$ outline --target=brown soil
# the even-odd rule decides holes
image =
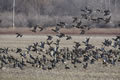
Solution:
[[[57,34],[51,30],[53,28],[48,28],[43,31],[39,32],[41,31],[37,31],[36,33],[32,32],[30,28],[14,28],[16,29],[8,28],[0,28],[0,34],[14,34],[18,32],[18,33],[27,34],[33,35],[36,34],[42,34],[40,35],[45,34]],[[88,31],[86,31],[85,35],[120,35],[120,28],[93,28]],[[67,34],[75,35],[79,35],[80,34],[80,30],[75,28],[71,28],[73,29],[61,29],[61,32]]]

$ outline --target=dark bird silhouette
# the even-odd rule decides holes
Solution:
[[[73,23],[75,23],[79,20],[78,19],[77,17],[73,17]]]
[[[91,59],[90,62],[90,64],[94,64],[95,60],[96,59]]]
[[[75,49],[77,46],[77,48],[82,45],[78,42],[74,42],[75,44]]]
[[[22,52],[22,49],[21,48],[17,48],[16,53],[18,53]]]
[[[55,32],[58,33],[59,33],[60,28],[58,27],[54,27],[56,28],[51,30]]]
[[[0,20],[0,23],[2,23],[2,20]]]
[[[111,46],[112,42],[111,40],[106,39],[104,40],[106,41],[102,42],[104,46]]]
[[[65,67],[66,70],[70,69],[70,66],[69,68],[66,64]]]
[[[111,38],[115,41],[116,41],[120,40],[120,36],[116,36],[116,38]]]
[[[22,34],[18,33],[15,34],[17,35],[16,38],[24,36]]]
[[[20,63],[18,63],[18,67],[22,70],[23,70],[23,65]]]
[[[111,16],[109,17],[104,19],[104,20],[106,24],[110,22],[111,20]]]
[[[51,36],[46,36],[48,37],[47,40],[52,40],[53,37]]]
[[[32,46],[37,47],[38,46],[38,42],[32,44],[34,45]]]
[[[26,54],[24,53],[20,53],[20,56],[26,58]]]
[[[79,11],[86,12],[86,10],[84,9],[82,9]]]
[[[110,10],[104,10],[104,16],[110,15],[111,11],[110,13]]]
[[[83,42],[86,46],[89,42],[90,38],[86,38],[86,41],[83,41]]]
[[[93,11],[93,10],[87,7],[85,7],[86,11],[87,14],[91,14]]]
[[[64,28],[67,24],[64,22],[60,22],[56,25],[59,27]]]
[[[118,27],[120,27],[120,23],[118,23]]]
[[[83,64],[83,68],[86,69],[88,67],[88,63],[84,63],[86,64]]]
[[[85,34],[85,30],[81,30],[80,34]]]
[[[0,48],[0,53],[3,53],[8,54],[8,52],[9,48]]]
[[[81,14],[82,18],[84,19],[88,19],[88,18],[87,14]]]
[[[32,46],[33,45],[29,45],[27,49],[26,47],[27,51],[28,54],[31,50]]]
[[[56,35],[57,36],[60,38],[65,37],[65,34],[63,33],[58,33],[60,34]]]
[[[83,61],[85,62],[89,60],[89,56],[84,55]]]
[[[0,53],[4,53],[4,49],[2,48],[0,48]]]
[[[72,39],[72,37],[67,35],[66,38],[67,36],[66,40],[68,40]]]
[[[76,26],[76,28],[80,28],[80,27],[82,23],[83,22],[79,21]]]
[[[41,30],[39,31],[43,31],[45,29],[42,27],[37,27]]]
[[[34,25],[36,26],[33,26],[32,32],[36,32],[38,27],[38,25]]]
[[[101,10],[100,9],[96,9],[96,11],[101,12]]]
[[[42,48],[46,47],[45,46],[45,42],[40,42],[40,45],[38,45]]]
[[[57,38],[56,43],[53,44],[58,45],[59,45],[60,41],[60,39],[58,39]]]
[[[29,55],[31,59],[35,60],[35,59],[31,54]]]
[[[50,46],[53,42],[52,40],[51,42],[49,41],[48,40],[46,44]]]

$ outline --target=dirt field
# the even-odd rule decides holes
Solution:
[[[29,28],[17,28],[11,29],[13,28],[0,28],[0,34],[15,34],[17,32],[24,34],[30,34],[34,35],[39,34],[54,34],[56,33],[50,30],[54,28],[53,26],[52,28],[48,28],[40,32],[40,31],[35,32],[37,33],[31,32],[31,29]],[[120,35],[120,28],[108,28],[110,29],[106,28],[93,28],[88,31],[86,31],[85,35]],[[73,28],[69,29],[61,29],[60,32],[67,34],[76,35],[80,35],[80,30],[76,28]]]
[[[40,69],[28,68],[24,70],[16,69],[11,69],[7,68],[2,70],[0,70],[0,80],[120,80],[120,65],[113,66],[109,66],[105,67],[106,66],[101,65],[101,63],[96,63],[94,64],[89,66],[86,70],[80,67],[81,68],[74,69],[74,68],[69,70],[61,69],[62,68],[58,69],[57,68],[50,71],[44,71]],[[1,34],[0,37],[0,47],[4,47],[17,48],[23,48],[23,49],[34,42],[46,41],[45,40],[47,39],[46,35],[29,35],[25,34],[22,38],[16,38],[16,35],[10,35],[6,34],[6,35]],[[78,41],[81,42],[87,38],[85,37],[90,37],[90,43],[91,43],[96,46],[99,47],[101,46],[101,42],[104,41],[105,37],[106,39],[110,39],[116,36],[112,35],[111,37],[110,35],[104,36],[86,36],[77,36],[73,35],[72,37],[73,39],[69,41],[66,41],[65,38],[62,39],[60,44],[61,46],[59,47],[67,47],[72,48],[73,44],[74,41]],[[52,36],[54,37],[53,41],[55,41],[57,37],[56,36]],[[4,30],[3,32],[5,32]]]

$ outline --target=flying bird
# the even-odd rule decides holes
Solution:
[[[18,33],[15,34],[17,35],[16,38],[24,36],[22,34]]]
[[[67,35],[66,38],[67,36],[66,40],[68,40],[72,39],[72,37]]]
[[[37,27],[41,30],[39,31],[43,31],[45,29],[42,27]]]
[[[56,35],[57,36],[60,38],[65,37],[65,34],[63,33],[58,33],[60,34]]]
[[[60,28],[58,27],[54,27],[56,28],[51,30],[55,32],[58,33],[59,33]]]
[[[38,27],[38,25],[34,25],[36,26],[33,26],[32,32],[36,32]]]
[[[110,15],[110,10],[104,10],[104,16]]]
[[[85,34],[85,30],[81,30],[80,34]]]
[[[75,23],[79,20],[78,19],[77,17],[73,17],[73,23]]]
[[[48,37],[47,40],[52,40],[53,37],[49,35],[46,37]]]

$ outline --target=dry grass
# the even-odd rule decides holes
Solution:
[[[120,65],[112,66],[111,65],[106,67],[105,68],[102,64],[101,66],[101,62],[100,62],[89,66],[88,69],[85,70],[81,67],[76,68],[78,69],[71,68],[70,70],[66,70],[62,68],[56,68],[50,71],[44,71],[40,69],[32,68],[25,68],[25,70],[13,69],[7,68],[3,70],[0,70],[0,80],[120,80]],[[6,47],[15,48],[19,47],[20,48],[24,48],[33,43],[33,42],[37,42],[44,41],[48,38],[44,35],[25,35],[21,38],[16,38],[16,35],[0,35],[0,47]],[[110,39],[116,36],[72,36],[73,38],[72,40],[68,41],[65,40],[65,38],[62,39],[60,45],[61,43],[61,47],[67,47],[72,48],[73,44],[74,41],[78,41],[81,42],[87,38],[85,37],[89,37],[91,38],[90,43],[91,43],[96,46],[99,47],[101,46],[101,42],[104,41],[105,38]],[[53,40],[55,41],[57,37],[55,37],[55,35]]]

